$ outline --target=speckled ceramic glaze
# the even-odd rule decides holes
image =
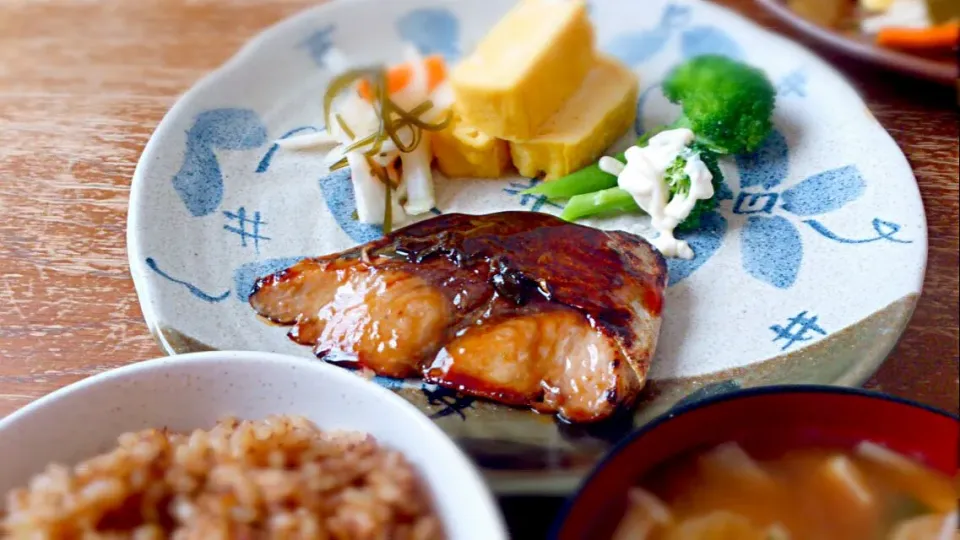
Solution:
[[[295,414],[307,417],[322,429],[355,430],[372,434],[380,443],[402,452],[421,475],[449,538],[480,540],[507,540],[507,535],[498,509],[478,470],[437,427],[406,402],[374,384],[329,365],[288,356],[250,352],[204,352],[138,363],[91,377],[43,398],[0,421],[0,495],[26,483],[32,475],[43,471],[49,463],[73,464],[116,446],[117,436],[128,431],[164,427],[181,432],[212,428],[217,420],[226,416],[257,420],[275,414]]]
[[[676,403],[734,388],[773,383],[861,384],[880,364],[906,325],[921,287],[926,255],[926,227],[916,182],[903,155],[851,87],[835,71],[807,51],[719,7],[695,0],[596,0],[590,3],[600,48],[631,64],[642,81],[635,130],[622,141],[674,118],[678,109],[664,99],[659,85],[667,71],[682,60],[704,53],[720,53],[764,68],[777,88],[776,130],[756,154],[722,162],[726,178],[719,209],[705,217],[703,229],[686,237],[698,255],[691,261],[672,260],[662,332],[650,380],[635,414],[589,429],[558,425],[550,418],[460,397],[414,381],[377,380],[416,403],[477,459],[500,491],[547,491],[568,489],[615,439]],[[332,45],[360,62],[397,61],[403,40],[453,61],[475,44],[513,1],[353,0],[331,3],[303,13],[265,32],[185,95],[163,121],[144,152],[133,182],[128,233],[131,269],[147,322],[168,353],[209,349],[261,350],[310,356],[310,351],[287,340],[284,329],[260,323],[246,302],[255,279],[304,257],[331,253],[380,236],[380,229],[353,221],[354,202],[347,170],[328,175],[318,154],[280,150],[274,140],[321,127],[321,95],[330,76],[316,61]],[[558,214],[562,206],[520,192],[536,181],[520,177],[497,180],[437,179],[438,202],[434,211],[478,213],[520,209]],[[632,216],[591,222],[596,226],[649,234],[647,220]]]

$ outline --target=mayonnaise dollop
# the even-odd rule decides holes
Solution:
[[[694,252],[687,242],[674,237],[674,229],[689,216],[697,201],[713,197],[712,174],[697,154],[689,151],[688,147],[694,140],[694,132],[685,128],[663,131],[651,138],[646,147],[633,146],[625,151],[626,165],[607,157],[601,159],[599,165],[602,170],[617,176],[619,187],[632,195],[639,207],[651,217],[651,224],[660,234],[650,242],[666,257],[693,258]],[[688,193],[672,195],[664,174],[679,155],[687,159],[684,171],[690,178],[690,189]]]

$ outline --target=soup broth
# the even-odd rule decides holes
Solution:
[[[878,445],[866,441],[852,451],[817,449],[796,450],[774,459],[754,459],[735,443],[727,443],[701,454],[678,458],[642,480],[641,486],[631,491],[625,515],[614,535],[614,540],[789,540],[957,540],[957,494],[954,482],[949,477]]]

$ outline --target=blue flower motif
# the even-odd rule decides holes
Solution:
[[[662,50],[675,30],[687,24],[691,16],[689,7],[670,3],[666,6],[657,25],[652,29],[641,31],[632,31],[617,35],[603,47],[604,51],[631,66],[636,66],[650,59]]]
[[[665,7],[656,26],[646,30],[620,33],[602,47],[605,52],[618,58],[628,65],[637,66],[652,58],[662,51],[671,37],[688,24],[691,18],[691,12],[688,6],[669,3]],[[717,54],[740,60],[745,56],[742,47],[722,29],[708,25],[700,25],[686,29],[680,34],[680,45],[682,57],[687,59],[706,54]]]
[[[783,77],[777,85],[777,94],[784,97],[793,96],[800,98],[806,97],[807,91],[806,85],[807,83],[807,76],[803,69],[796,69]]]
[[[713,256],[721,246],[727,230],[727,220],[717,212],[711,212],[701,217],[701,226],[696,231],[676,234],[678,238],[686,240],[695,253],[695,257],[689,260],[674,258],[667,259],[670,285],[674,285],[689,276]]]
[[[443,8],[421,8],[410,12],[399,19],[397,23],[398,32],[405,41],[412,43],[416,46],[421,54],[441,54],[449,61],[456,60],[460,54],[459,46],[460,32],[459,21],[450,10]]]
[[[719,28],[707,25],[693,27],[684,31],[681,37],[681,49],[683,57],[687,59],[702,55],[713,54],[725,56],[735,60],[742,60],[745,55],[739,44],[735,41],[724,31]]]
[[[865,189],[865,183],[854,165],[826,171],[810,177],[795,187],[785,190],[782,195],[783,203],[783,209],[796,215],[805,217],[827,213],[837,210],[846,204],[860,197]]]
[[[249,150],[261,146],[267,139],[266,127],[255,111],[245,109],[223,108],[208,110],[200,113],[187,133],[183,163],[172,179],[173,187],[190,213],[196,217],[206,216],[216,211],[223,199],[224,187],[223,175],[215,151],[220,150]]]
[[[800,234],[795,224],[786,216],[778,215],[780,210],[798,217],[808,217],[836,211],[861,196],[865,190],[865,182],[856,166],[850,165],[825,171],[809,177],[787,189],[780,189],[788,174],[789,164],[789,149],[784,135],[776,130],[754,154],[736,157],[736,161],[740,175],[740,191],[735,193],[723,184],[718,199],[732,201],[731,213],[745,216],[746,220],[739,234],[743,269],[752,277],[780,289],[788,289],[796,282],[802,263],[804,249]],[[705,263],[720,248],[727,226],[726,219],[717,211],[704,215],[701,229],[682,237],[690,243],[697,255],[691,260],[668,260],[671,285],[680,282]],[[898,241],[889,237],[900,228],[885,227],[884,231],[890,231],[887,240]],[[833,239],[829,235],[819,231],[822,236]]]
[[[803,250],[799,233],[794,225],[788,220],[781,216],[764,217],[760,216],[750,216],[743,229],[741,236],[741,249],[744,269],[755,278],[773,285],[778,288],[789,288],[794,283],[799,272]]]
[[[325,64],[325,57],[330,49],[334,46],[332,36],[335,29],[334,25],[329,25],[312,33],[309,37],[299,44],[299,47],[304,48],[317,66],[323,67]]]

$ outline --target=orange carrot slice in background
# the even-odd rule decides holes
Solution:
[[[960,41],[960,22],[952,21],[947,23],[926,28],[908,28],[890,27],[881,29],[877,34],[876,41],[878,45],[888,47],[902,49],[946,49],[957,46]]]
[[[413,77],[413,69],[409,62],[390,67],[387,71],[387,86],[389,94],[393,94],[402,90],[410,83]],[[443,57],[439,55],[430,55],[423,59],[424,66],[427,77],[427,85],[428,91],[432,91],[446,79],[446,67]],[[360,80],[358,87],[358,91],[361,97],[370,102],[374,99],[372,87],[368,80]]]

